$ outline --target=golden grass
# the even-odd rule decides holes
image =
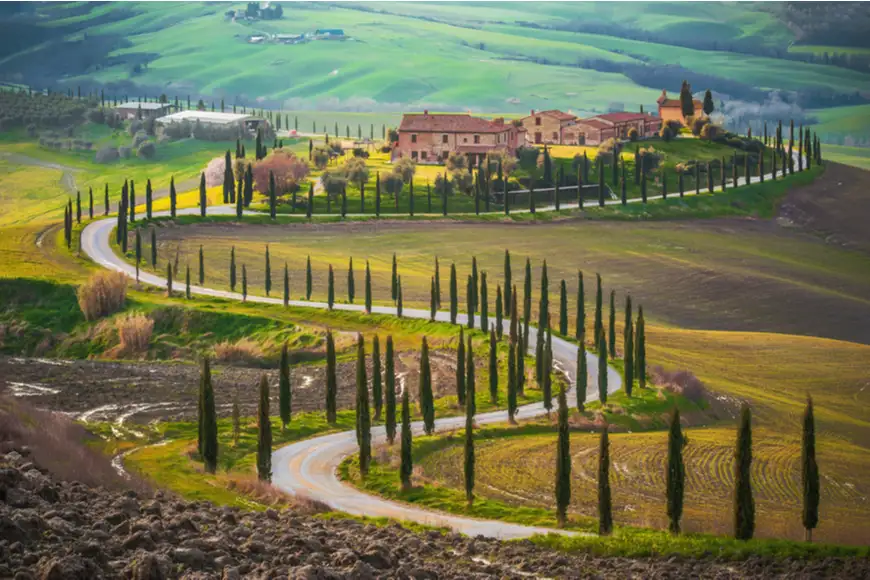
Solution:
[[[87,320],[96,320],[114,313],[122,309],[126,301],[127,279],[124,273],[104,270],[95,273],[83,284],[77,290],[78,303]]]

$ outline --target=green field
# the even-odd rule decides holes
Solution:
[[[825,145],[824,148],[826,156],[833,161],[861,168],[866,170],[870,170],[870,148],[864,147],[849,147],[833,145]]]

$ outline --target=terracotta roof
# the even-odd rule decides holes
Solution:
[[[469,133],[500,133],[511,130],[510,124],[503,123],[499,124],[480,117],[474,117],[468,114],[404,114],[398,131],[418,132],[454,133],[458,132]]]
[[[660,101],[659,102],[660,107],[667,108],[674,108],[681,107],[681,101],[678,99],[672,99],[668,98]],[[702,101],[695,99],[693,101],[695,109],[700,109],[703,105]]]
[[[572,120],[576,119],[576,116],[569,113],[566,113],[559,110],[548,110],[546,111],[542,111],[536,114],[552,116],[557,118],[562,121],[567,120]]]
[[[645,113],[621,112],[615,112],[596,116],[595,119],[599,119],[608,122],[615,123],[639,120],[650,121],[660,120]]]
[[[612,125],[599,120],[594,118],[579,120],[577,124],[578,125],[588,126],[593,128],[600,129],[612,128]]]

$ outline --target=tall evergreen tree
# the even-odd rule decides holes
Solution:
[[[372,310],[372,297],[371,274],[370,265],[368,259],[366,262],[365,285],[365,313],[370,314]],[[352,267],[351,270],[352,273]]]
[[[488,293],[486,272],[484,270],[480,275],[479,303],[480,317],[480,329],[486,331],[489,327],[488,304]]]
[[[151,181],[149,178],[146,182],[146,216],[148,220],[151,220],[153,215],[153,191]]]
[[[472,256],[472,264],[471,279],[472,281],[471,288],[472,311],[477,312],[479,308],[479,278],[476,257]]]
[[[380,349],[379,335],[375,335],[373,340],[372,353],[372,399],[374,410],[374,421],[380,420],[383,406],[383,394]]]
[[[466,371],[465,364],[465,347],[464,330],[460,325],[460,333],[457,346],[457,355],[455,376],[456,380],[457,401],[459,406],[464,406],[466,394],[465,375]]]
[[[474,414],[472,401],[470,399],[466,405],[465,439],[464,442],[464,481],[467,505],[470,507],[473,502],[473,498],[475,463],[475,455],[473,433]]]
[[[568,336],[568,318],[567,295],[567,286],[565,280],[563,278],[560,284],[560,308],[559,331],[562,336]]]
[[[396,314],[398,318],[402,318],[403,314],[403,299],[402,286],[401,275],[398,278],[398,296],[396,304]]]
[[[288,345],[285,341],[282,346],[279,367],[279,413],[283,431],[291,421],[292,401],[291,379],[290,374]]]
[[[326,341],[326,415],[329,424],[335,424],[337,411],[337,401],[336,355],[333,336],[331,330],[327,330]]]
[[[239,177],[239,193],[235,197],[236,220],[242,221],[243,216],[244,206],[243,183],[243,177]]]
[[[585,295],[583,275],[582,271],[578,271],[577,309],[576,311],[575,328],[575,338],[581,346],[585,343]]]
[[[419,394],[420,408],[420,412],[423,418],[424,426],[424,430],[427,435],[431,435],[434,431],[435,414],[431,378],[431,370],[430,365],[428,344],[425,335],[422,341],[420,368],[420,390]]]
[[[400,478],[403,492],[411,489],[411,475],[413,470],[412,447],[412,437],[410,411],[409,397],[408,390],[404,388],[402,396],[402,416],[401,439],[401,455]]]
[[[385,355],[385,370],[384,374],[385,384],[385,427],[388,442],[392,445],[394,442],[396,434],[396,396],[395,381],[394,350],[392,336],[388,336],[386,340]]]
[[[668,439],[668,461],[666,477],[667,512],[669,520],[669,531],[674,534],[679,534],[681,530],[681,520],[683,509],[685,482],[685,468],[682,453],[682,449],[685,443],[681,428],[679,409],[675,407],[671,416]]]
[[[398,297],[398,283],[397,260],[395,252],[392,259],[391,282],[391,296],[394,303]]]
[[[157,265],[157,250],[156,229],[152,227],[151,232],[151,264],[154,269]]]
[[[519,395],[524,396],[524,388],[526,379],[525,364],[525,357],[527,351],[525,333],[519,326],[517,336],[517,369],[516,373],[517,379],[517,391]]]
[[[497,342],[494,329],[490,329],[489,352],[489,381],[490,399],[493,404],[497,404],[498,400],[498,365]]]
[[[514,417],[517,411],[517,385],[516,368],[517,348],[516,339],[509,341],[508,366],[507,401],[508,409],[508,418],[510,423],[515,424]]]
[[[434,274],[434,283],[435,297],[436,307],[439,308],[441,307],[441,297],[440,274],[440,269],[438,257],[436,255],[435,259]]]
[[[471,335],[467,336],[466,357],[465,400],[466,408],[471,407],[471,415],[476,414],[476,391],[475,368],[474,354]]]
[[[604,207],[605,203],[605,191],[604,176],[603,157],[599,156],[597,159],[598,192],[599,207]]]
[[[201,387],[202,405],[202,419],[201,423],[202,433],[202,444],[201,453],[205,466],[205,470],[210,473],[214,473],[216,468],[218,452],[217,427],[217,421],[213,386],[212,386],[210,369],[208,359],[204,357],[202,365]]]
[[[313,287],[313,276],[310,255],[306,258],[306,300],[310,300],[311,298]]]
[[[608,349],[611,360],[616,359],[616,331],[615,322],[616,318],[615,303],[615,291],[611,289],[610,298],[609,325],[608,344]]]
[[[805,530],[805,541],[812,541],[812,530],[817,527],[819,518],[819,505],[820,487],[819,468],[816,460],[815,443],[815,428],[813,402],[812,398],[808,396],[807,403],[803,417],[801,466],[803,497],[802,523]]]
[[[635,366],[635,372],[634,374],[637,379],[640,388],[645,388],[646,384],[646,360],[645,337],[645,323],[643,313],[643,308],[641,305],[639,308],[637,323],[635,329],[636,334],[635,339],[636,343]]]
[[[204,285],[205,277],[204,254],[203,247],[204,246],[200,245],[198,256],[199,268],[198,277],[198,281],[200,285]]]
[[[755,507],[751,479],[752,447],[751,422],[751,412],[749,406],[744,404],[741,410],[740,422],[735,455],[735,475],[734,480],[735,484],[734,503],[734,534],[736,539],[745,540],[753,539],[755,525]]]
[[[599,400],[603,406],[607,401],[608,389],[607,364],[607,347],[604,330],[603,328],[599,331],[598,348],[598,374]]]
[[[689,83],[685,80],[684,80],[681,87],[680,96],[681,112],[683,117],[686,118],[695,116],[694,101]]]
[[[527,257],[525,268],[524,289],[523,318],[523,336],[525,341],[522,347],[523,352],[528,351],[528,346],[529,328],[531,315],[532,295],[532,289],[531,266],[530,261]]]
[[[271,481],[272,430],[270,415],[269,384],[267,376],[264,373],[261,378],[259,391],[258,414],[258,434],[257,457],[257,469],[259,481]]]
[[[167,283],[166,281],[167,289],[167,296],[171,297],[173,292],[173,276],[172,263],[167,261],[167,273],[166,277]]]
[[[570,502],[571,492],[571,470],[570,437],[568,421],[568,407],[564,388],[560,388],[558,396],[558,438],[556,458],[556,478],[555,491],[557,511],[557,523],[559,527],[564,527],[567,520],[567,510]]]
[[[504,308],[505,312],[510,312],[513,298],[511,294],[512,282],[512,275],[511,260],[509,251],[506,248],[504,259]]]
[[[634,361],[634,333],[631,297],[626,295],[625,312],[623,357],[624,355],[624,388],[627,396],[631,398],[634,379],[634,370],[635,366]]]
[[[108,184],[105,184],[104,193],[104,216],[108,216],[110,208],[109,191]],[[174,213],[173,216],[174,218]]]
[[[497,285],[495,309],[496,323],[495,325],[497,337],[501,341],[503,334],[503,318],[504,314],[503,309],[503,293],[500,285]]]
[[[576,365],[577,370],[575,387],[576,403],[578,411],[582,413],[584,411],[587,394],[588,384],[588,366],[585,348],[582,343],[578,347]]]
[[[366,370],[364,341],[362,334],[358,334],[357,343],[356,388],[357,393],[356,406],[358,444],[360,449],[359,454],[359,465],[361,477],[365,478],[368,474],[371,457],[371,422],[369,406],[369,397]]]
[[[229,268],[229,280],[231,291],[235,293],[236,283],[236,266],[235,249],[234,245],[231,249],[230,263]]]
[[[335,297],[334,284],[334,274],[333,269],[330,263],[328,273],[328,285],[327,300],[328,308],[331,312],[334,306]]]
[[[246,265],[242,263],[241,273],[242,271],[241,279],[242,293],[243,301],[246,301],[247,295],[247,280]]]
[[[612,532],[613,527],[611,491],[609,478],[610,466],[608,427],[605,425],[600,438],[598,475],[598,501],[599,523],[599,536],[609,536]]]
[[[265,290],[267,297],[270,294],[272,285],[271,267],[270,252],[269,247],[270,246],[266,245],[265,254],[265,265],[264,282]]]
[[[355,284],[353,264],[353,259],[351,256],[349,259],[347,284],[348,298],[349,303],[353,304],[355,296]]]
[[[450,273],[450,285],[449,289],[450,297],[450,321],[452,324],[456,324],[458,311],[458,298],[457,277],[455,263],[452,263]]]
[[[544,406],[547,412],[548,416],[552,408],[552,373],[553,361],[552,338],[552,330],[548,326],[546,330],[546,338],[544,350],[543,381],[542,382],[543,400]]]
[[[290,294],[290,288],[289,271],[288,266],[286,261],[284,266],[283,285],[283,303],[284,307],[289,306]]]
[[[277,199],[276,186],[274,174],[270,169],[269,176],[269,200],[270,216],[272,220],[275,220],[277,216]]]
[[[189,300],[191,297],[191,290],[190,273],[190,269],[189,265],[186,266],[185,287],[185,297]]]
[[[430,280],[430,321],[435,321],[436,316],[437,312],[437,302],[436,298],[435,281],[433,276]]]
[[[226,204],[230,202],[230,193],[234,188],[234,179],[233,168],[230,150],[226,150],[225,155],[225,163],[223,179],[223,203]]]
[[[536,332],[535,359],[535,376],[537,385],[543,389],[544,377],[544,369],[546,357],[545,345],[546,337],[545,326],[540,320]]]
[[[206,184],[204,172],[200,174],[201,176],[199,188],[199,197],[200,217],[206,217],[207,196],[206,189]]]
[[[594,341],[597,345],[599,335],[603,329],[602,306],[603,299],[602,294],[601,278],[600,274],[596,273],[596,298],[595,309],[594,332]]]
[[[129,197],[129,222],[135,222],[136,218],[136,214],[135,210],[136,206],[135,185],[134,180],[130,180]],[[79,203],[79,209],[78,213],[79,219],[81,213]]]

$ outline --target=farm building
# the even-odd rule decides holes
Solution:
[[[446,159],[451,152],[464,153],[472,165],[492,151],[502,150],[512,152],[525,142],[525,128],[506,121],[502,118],[490,120],[465,114],[430,114],[425,110],[423,114],[405,114],[398,129],[399,137],[397,145],[393,150],[393,159],[408,157],[422,163],[439,163]]]
[[[167,115],[156,119],[156,123],[163,125],[185,122],[218,125],[243,124],[246,130],[255,131],[264,125],[265,120],[251,115],[243,114],[190,110],[186,110]]]
[[[578,133],[578,140],[581,144],[598,145],[609,138],[622,139],[628,138],[629,131],[633,128],[637,129],[639,138],[649,137],[655,135],[661,127],[662,119],[645,113],[617,112],[600,115],[586,119],[578,120],[575,126]]]
[[[167,103],[145,102],[128,102],[117,105],[115,109],[123,119],[131,119],[153,117],[157,117],[164,115],[172,110],[172,105]]]
[[[526,139],[536,144],[545,144],[574,145],[578,144],[578,132],[575,126],[578,118],[574,115],[557,110],[538,111],[532,110],[529,116],[522,118],[521,122],[526,131]]]
[[[688,123],[682,113],[681,102],[679,98],[674,99],[668,98],[667,91],[663,89],[661,95],[657,101],[658,104],[659,116],[664,122],[675,120],[685,125]],[[694,109],[697,115],[702,114],[703,104],[700,100],[693,99]]]

